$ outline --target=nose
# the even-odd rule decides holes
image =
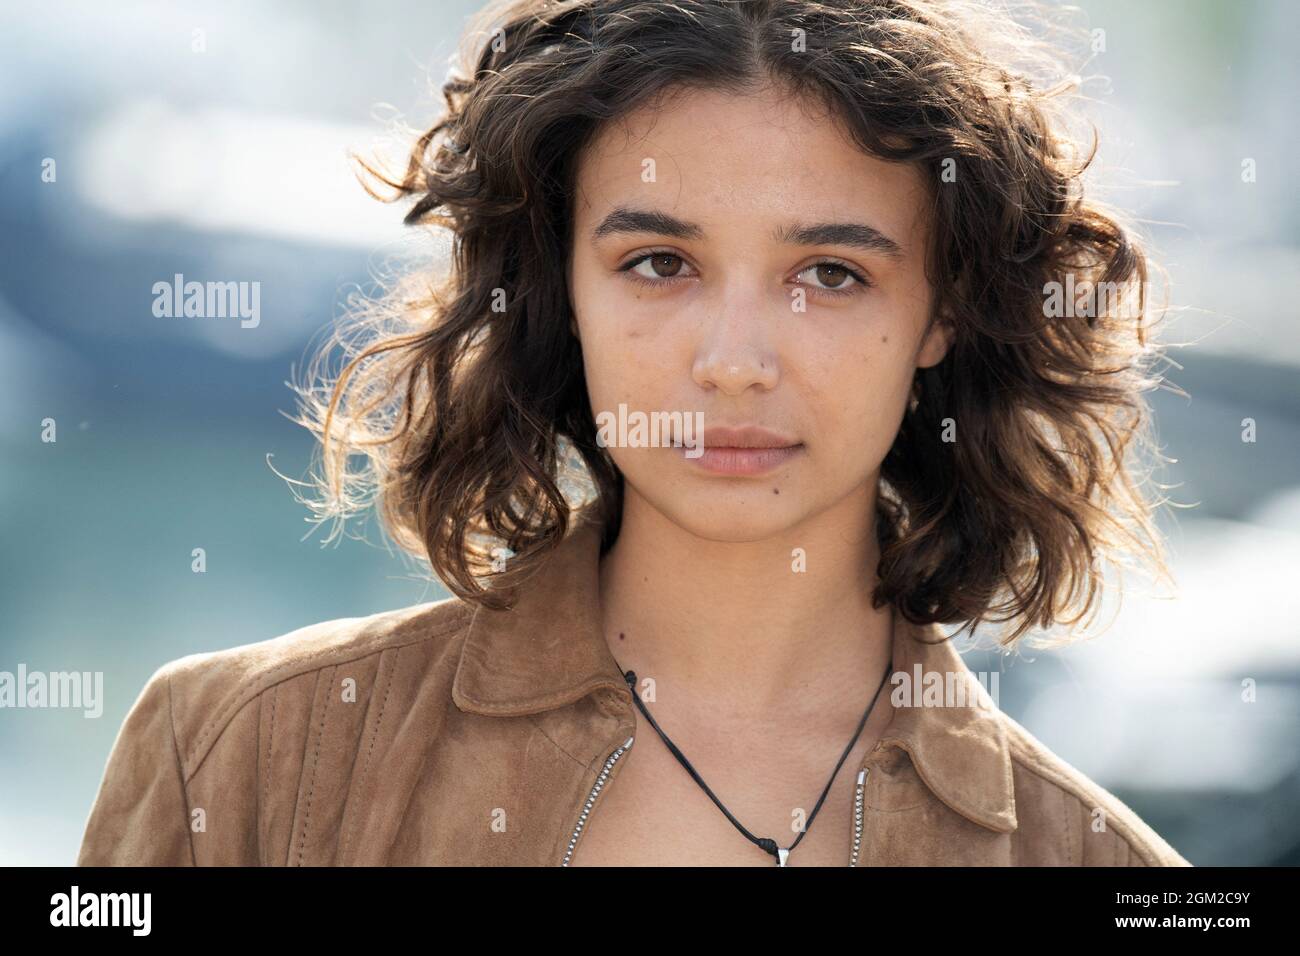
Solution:
[[[737,292],[733,287],[730,291],[725,289],[702,323],[692,372],[695,382],[702,387],[713,387],[728,395],[740,395],[752,386],[765,391],[775,388],[779,377],[779,364],[774,350],[771,346],[771,315],[764,309],[758,296]]]

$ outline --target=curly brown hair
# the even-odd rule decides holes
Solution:
[[[460,598],[495,608],[511,607],[513,589],[567,533],[573,505],[561,488],[567,443],[593,484],[608,549],[619,532],[623,477],[597,439],[566,287],[576,158],[602,123],[684,86],[742,91],[772,77],[829,105],[863,150],[888,161],[915,164],[931,183],[933,229],[925,267],[935,292],[932,320],[952,322],[956,336],[943,362],[917,371],[908,410],[882,468],[877,510],[880,551],[876,605],[892,602],[914,623],[1016,621],[1012,640],[1031,627],[1076,622],[1099,602],[1098,558],[1139,553],[1164,572],[1161,544],[1132,450],[1149,444],[1144,392],[1160,382],[1150,368],[1159,351],[1148,339],[1147,258],[1129,227],[1082,192],[1083,175],[1096,153],[1070,132],[1062,105],[1080,83],[1061,67],[1060,47],[1004,14],[961,0],[510,0],[488,6],[467,35],[472,72],[453,69],[441,86],[446,113],[417,139],[403,173],[387,174],[361,159],[362,172],[395,191],[381,200],[414,199],[406,224],[450,231],[451,251],[446,275],[417,271],[348,318],[313,362],[298,421],[320,438],[319,516],[344,518],[377,496],[386,530]],[[1082,290],[1069,316],[1049,315],[1047,291]],[[510,576],[490,575],[494,541],[512,551]],[[349,360],[335,378],[320,369],[335,344]],[[959,418],[963,439],[945,440],[945,428]],[[366,468],[348,471],[353,454],[366,456]]]

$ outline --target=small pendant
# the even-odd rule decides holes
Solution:
[[[787,861],[790,851],[789,849],[777,847],[778,859],[778,866],[783,867],[787,865]]]

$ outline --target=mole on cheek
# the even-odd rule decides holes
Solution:
[[[887,335],[882,335],[881,341],[882,345],[887,343]]]

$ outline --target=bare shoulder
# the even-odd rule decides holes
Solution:
[[[376,659],[387,652],[408,648],[438,658],[454,657],[474,612],[470,604],[453,597],[358,617],[339,618],[314,623],[263,641],[178,658],[160,667],[150,680],[150,686],[166,686],[176,738],[182,745],[181,761],[189,772],[202,762],[207,750],[237,713],[272,687],[304,677],[311,684],[322,670],[351,664],[360,669],[376,667]]]
[[[1036,839],[1024,852],[1044,858],[1026,861],[1041,865],[1128,866],[1188,866],[1192,865],[1125,803],[1047,747],[1016,721],[1000,712],[1005,725],[1013,769],[1016,815],[1021,832],[1055,839]]]

